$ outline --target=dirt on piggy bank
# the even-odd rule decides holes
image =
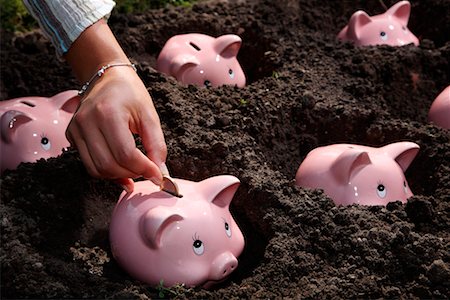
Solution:
[[[135,15],[112,14],[110,25],[146,83],[160,115],[169,151],[168,164],[173,176],[197,181],[219,174],[236,175],[242,183],[232,203],[232,211],[245,236],[247,246],[239,259],[239,267],[228,280],[212,290],[176,288],[159,290],[132,279],[117,264],[111,255],[108,238],[108,227],[112,210],[121,190],[111,182],[89,178],[76,151],[71,150],[56,158],[21,165],[17,170],[3,173],[1,181],[1,298],[156,298],[160,296],[187,298],[303,298],[308,299],[343,298],[448,298],[450,277],[449,256],[450,132],[427,123],[427,112],[433,100],[450,82],[450,6],[450,2],[442,0],[413,0],[409,28],[420,38],[421,46],[387,47],[356,47],[336,40],[336,35],[358,8],[372,15],[381,13],[397,1],[360,1],[268,0],[264,1],[228,1],[201,2],[189,8],[168,8]],[[296,188],[293,183],[296,170],[309,151],[318,146],[344,142],[378,146],[403,140],[420,144],[420,152],[405,174],[415,196],[405,204],[396,201],[384,207],[337,207],[321,191]],[[243,44],[238,57],[247,76],[246,88],[224,87],[207,89],[181,85],[171,78],[154,71],[156,58],[167,39],[175,34],[197,32],[215,36],[230,33],[241,35]],[[1,34],[1,99],[32,95],[50,96],[60,91],[79,87],[66,63],[56,60],[52,47],[39,31],[23,35]]]

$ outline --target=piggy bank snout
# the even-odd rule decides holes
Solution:
[[[226,252],[222,253],[213,260],[211,267],[211,271],[210,278],[217,281],[222,280],[228,276],[236,269],[238,265],[238,261],[236,257],[230,252]]]

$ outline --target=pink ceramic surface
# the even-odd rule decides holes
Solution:
[[[1,173],[6,169],[14,169],[22,162],[34,162],[41,158],[55,157],[62,153],[62,149],[68,147],[69,143],[65,136],[65,131],[80,100],[77,91],[73,90],[69,90],[60,93],[50,98],[44,97],[29,97],[17,98],[0,102],[0,113],[1,117],[0,126],[1,135],[0,154]]]
[[[241,87],[245,86],[246,79],[241,67],[236,57],[241,46],[241,39],[239,36],[232,34],[223,35],[216,38],[207,35],[194,33],[177,35],[168,40],[162,50],[157,60],[157,70],[163,73],[173,76],[179,81],[185,84],[191,84],[199,86],[209,86],[234,85]]]
[[[338,38],[344,41],[351,41],[360,46],[369,45],[377,45],[384,44],[394,46],[400,46],[412,43],[419,46],[419,39],[409,30],[407,26],[409,19],[411,7],[409,1],[400,1],[387,10],[385,13],[373,16],[369,16],[366,12],[360,10],[354,13],[350,19],[349,24],[342,29],[338,36]]]
[[[349,205],[353,204],[370,205],[385,205],[389,202],[399,200],[405,203],[407,199],[413,195],[408,186],[404,173],[418,152],[420,146],[411,142],[397,142],[379,148],[350,144],[337,144],[316,148],[309,153],[301,164],[296,175],[296,184],[301,187],[322,189],[338,205]]]
[[[154,286],[159,284],[162,279],[165,286],[171,286],[181,282],[188,286],[201,286],[208,287],[225,279],[238,265],[237,258],[244,248],[244,237],[229,211],[229,205],[240,182],[235,176],[222,175],[195,182],[174,178],[183,197],[179,198],[162,191],[150,181],[136,182],[133,194],[122,193],[113,213],[110,226],[110,238],[112,253],[120,265],[133,277]]]
[[[433,102],[431,106],[429,111],[428,116],[429,121],[443,128],[450,129],[450,86],[449,86],[443,90]]]

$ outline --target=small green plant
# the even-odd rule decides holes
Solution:
[[[239,101],[239,102],[241,106],[246,106],[248,104],[248,100],[247,100],[243,98],[242,97]]]
[[[275,71],[272,71],[272,77],[276,79],[280,78],[279,77],[279,73]]]
[[[177,284],[167,289],[164,285],[164,281],[161,279],[157,287],[156,288],[158,291],[158,297],[160,298],[175,297],[175,298],[181,295],[185,292],[191,290],[186,288],[184,284]]]
[[[2,29],[14,32],[26,32],[38,27],[38,24],[28,11],[22,1],[23,0],[0,0],[0,25]],[[122,0],[116,0],[116,5],[114,11],[122,13],[136,13],[151,9],[166,7],[167,5],[180,6],[190,6],[199,0]]]

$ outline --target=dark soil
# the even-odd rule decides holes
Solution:
[[[188,8],[169,8],[133,15],[121,15],[113,12],[110,24],[131,59],[138,63],[138,72],[147,85],[161,118],[169,151],[168,165],[173,176],[196,181],[218,174],[233,174],[242,182],[232,204],[232,211],[246,238],[246,247],[239,259],[239,267],[226,282],[212,290],[175,288],[161,292],[167,297],[231,299],[236,298],[301,298],[312,299],[387,298],[449,298],[450,272],[450,132],[427,123],[427,112],[433,100],[450,82],[450,2],[446,0],[413,0],[409,29],[420,38],[421,46],[387,47],[358,47],[336,41],[336,35],[356,9],[363,9],[372,15],[382,12],[397,1],[330,1],[308,0],[230,1],[200,3]],[[135,281],[119,268],[110,252],[108,234],[110,216],[121,189],[109,181],[89,178],[76,151],[71,150],[56,158],[21,165],[17,170],[5,172],[1,178],[1,298],[157,298],[159,291]],[[383,207],[337,207],[321,191],[296,188],[293,181],[297,168],[309,151],[318,146],[342,142],[379,146],[406,139],[420,145],[420,151],[405,175],[415,195],[405,204],[395,202]],[[207,89],[180,85],[173,79],[158,73],[154,68],[157,55],[170,36],[187,32],[198,32],[216,36],[231,32],[242,36],[243,44],[238,57],[248,78],[248,86],[242,89],[227,87]],[[1,99],[32,95],[50,96],[64,90],[80,87],[67,65],[55,59],[53,47],[37,32],[15,36],[2,31],[1,46]]]

